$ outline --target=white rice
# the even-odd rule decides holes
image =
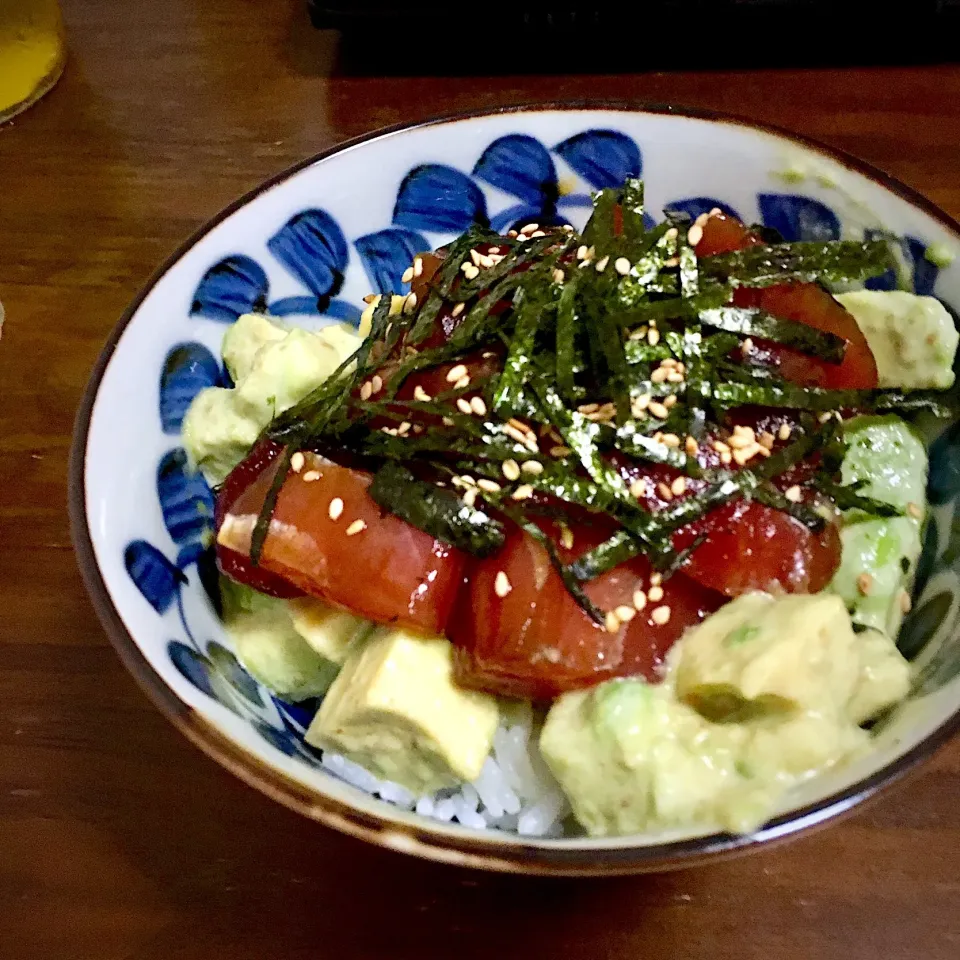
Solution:
[[[569,812],[567,801],[539,752],[538,743],[538,723],[529,704],[519,704],[504,711],[500,725],[494,737],[492,753],[485,760],[480,776],[473,782],[418,797],[399,784],[379,780],[362,767],[339,755],[325,751],[320,762],[332,774],[363,791],[401,808],[441,822],[455,822],[474,829],[492,829],[516,833],[526,836],[559,836],[562,832],[562,824]]]

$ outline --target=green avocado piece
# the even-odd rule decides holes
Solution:
[[[497,701],[489,695],[459,687],[453,681],[453,648],[447,639],[419,636],[402,629],[382,629],[352,648],[305,736],[310,744],[342,754],[380,778],[396,782],[419,794],[477,779],[491,748],[499,717]]]
[[[947,389],[954,383],[953,364],[960,336],[949,313],[937,299],[902,291],[880,291],[862,290],[837,295],[837,299],[854,317],[866,338],[877,364],[880,387]]]
[[[250,674],[283,699],[295,701],[323,695],[334,681],[339,669],[338,665],[319,655],[294,629],[287,601],[266,596],[221,577],[221,593],[224,609],[224,625],[233,642],[238,657]]]

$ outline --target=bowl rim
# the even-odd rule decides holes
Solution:
[[[671,870],[744,853],[799,835],[849,812],[916,769],[960,730],[960,704],[942,723],[902,756],[847,788],[770,821],[753,834],[738,836],[722,832],[653,844],[631,845],[627,836],[622,847],[581,848],[573,841],[504,840],[499,833],[468,830],[451,835],[432,830],[424,817],[423,827],[386,821],[332,797],[317,793],[262,761],[222,733],[178,697],[147,660],[115,609],[96,558],[87,517],[86,486],[86,453],[93,409],[105,371],[124,331],[154,286],[209,232],[260,195],[312,165],[353,147],[404,132],[504,114],[593,111],[677,116],[771,134],[861,174],[934,219],[960,239],[960,224],[925,196],[889,174],[843,150],[775,125],[712,109],[621,99],[579,99],[566,101],[538,101],[442,114],[423,120],[385,126],[336,144],[293,164],[251,188],[191,233],[150,276],[112,329],[91,372],[75,417],[68,467],[68,504],[72,539],[82,580],[98,617],[120,659],[153,704],[197,747],[248,785],[306,817],[347,834],[387,848],[450,864],[509,873],[577,876],[614,875]]]

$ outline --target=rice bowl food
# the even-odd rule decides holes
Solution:
[[[408,295],[370,295],[357,337],[339,325],[307,334],[258,313],[241,316],[224,338],[224,361],[235,384],[198,393],[184,419],[185,446],[192,462],[218,490],[216,528],[225,620],[243,665],[286,700],[322,698],[305,736],[330,771],[378,797],[436,819],[540,837],[582,830],[598,836],[711,822],[744,834],[763,824],[789,787],[870,749],[867,725],[907,695],[911,670],[893,641],[907,605],[926,512],[927,453],[903,414],[943,414],[941,390],[951,386],[958,332],[940,302],[911,294],[855,291],[893,266],[887,240],[786,243],[719,210],[647,224],[641,180],[597,192],[586,228],[521,224],[502,235],[475,226],[441,250],[416,254],[404,274]],[[924,323],[921,348],[908,364],[899,360],[906,316]]]
[[[177,251],[129,308],[102,354],[79,412],[71,464],[71,518],[81,572],[116,651],[161,711],[213,759],[274,799],[316,821],[391,849],[484,869],[563,874],[627,873],[690,864],[793,834],[852,808],[917,765],[960,725],[960,551],[956,345],[960,228],[927,201],[859,162],[783,133],[727,118],[621,105],[537,106],[442,120],[363,137],[282,174],[227,209]]]

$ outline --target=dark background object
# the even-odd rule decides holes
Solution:
[[[960,0],[901,0],[897,5],[870,0],[641,0],[601,3],[517,0],[498,5],[462,4],[412,7],[405,3],[380,0],[306,0],[316,28],[342,30],[338,67],[346,73],[457,74],[562,72],[571,73],[605,73],[644,70],[727,69],[734,67],[797,67],[954,62],[960,49]]]

